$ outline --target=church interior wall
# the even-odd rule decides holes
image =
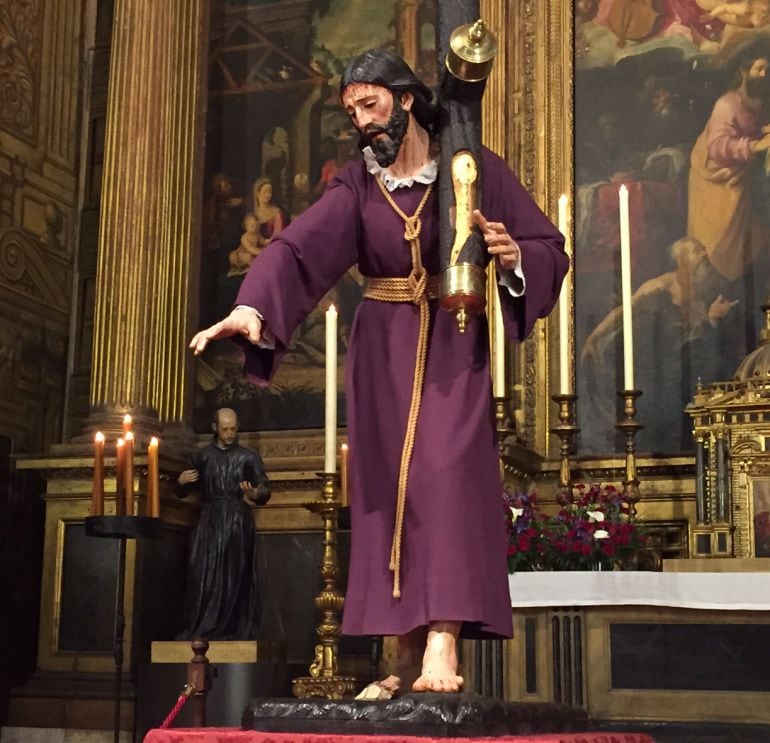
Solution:
[[[61,441],[68,361],[73,278],[75,274],[79,212],[81,74],[84,67],[84,48],[92,9],[86,0],[65,0],[53,3],[8,3],[0,18],[0,36],[3,40],[3,96],[0,102],[0,431],[3,477],[0,492],[0,562],[3,579],[2,637],[0,644],[0,709],[6,708],[8,689],[34,670],[43,546],[44,484],[38,477],[13,471],[14,456],[44,451]]]
[[[40,454],[81,434],[88,416],[101,180],[107,101],[108,50],[112,7],[110,0],[60,0],[10,8],[13,26],[0,31],[32,52],[14,60],[19,106],[0,108],[0,563],[11,600],[10,632],[0,633],[0,677],[0,724],[8,713],[10,689],[38,670],[53,676],[44,693],[61,695],[65,674],[83,674],[82,689],[101,673],[98,705],[71,704],[60,723],[70,714],[83,726],[109,728],[108,676],[112,662],[106,636],[83,638],[76,625],[83,598],[65,579],[64,543],[72,547],[65,570],[80,572],[91,557],[78,529],[86,512],[88,481],[79,464],[62,492],[50,493],[48,522],[44,507],[45,480],[31,471],[14,471],[13,456]],[[616,182],[576,169],[605,162],[587,97],[606,75],[616,87],[631,79],[641,96],[660,83],[654,55],[668,55],[660,39],[650,50],[654,57],[627,61],[619,54],[587,64],[586,40],[604,34],[595,18],[576,18],[571,3],[534,3],[482,0],[482,10],[498,28],[504,28],[498,68],[489,83],[485,140],[513,166],[540,205],[555,218],[558,195],[567,193],[576,210],[572,230],[577,273],[570,278],[574,306],[569,345],[575,355],[579,426],[584,427],[573,455],[575,479],[619,483],[623,476],[623,448],[614,431],[617,353],[607,345],[599,400],[582,352],[588,337],[617,297],[612,281],[602,285],[600,309],[583,303],[602,278],[587,269],[597,248],[590,235],[601,227],[596,194]],[[212,9],[212,30],[223,65],[239,63],[227,57],[228,37],[235,48],[246,33],[269,62],[234,82],[223,76],[209,92],[208,136],[202,221],[202,278],[198,304],[202,321],[231,298],[239,280],[228,275],[227,254],[237,244],[244,215],[253,205],[253,185],[264,175],[272,178],[276,203],[292,218],[306,208],[326,163],[349,157],[346,122],[335,109],[335,90],[327,81],[353,49],[338,15],[363,18],[364,0],[345,0],[343,10],[317,14],[309,2],[232,4],[230,19]],[[261,577],[274,582],[289,561],[289,578],[266,599],[266,627],[294,639],[288,659],[298,669],[312,659],[313,636],[309,610],[298,620],[299,602],[309,603],[318,583],[314,565],[320,552],[319,522],[302,505],[319,493],[322,456],[323,363],[319,345],[320,314],[305,323],[278,385],[258,395],[240,379],[231,354],[222,345],[197,365],[188,442],[204,443],[212,411],[223,404],[237,408],[244,418],[244,441],[260,449],[273,483],[275,498],[254,516],[260,533]],[[557,423],[558,319],[539,320],[531,339],[509,352],[507,413],[517,432],[505,451],[506,476],[511,488],[536,486],[546,507],[555,510],[558,439],[551,430]],[[693,451],[667,444],[657,451],[646,436],[637,461],[643,497],[638,507],[664,557],[684,559],[691,555],[690,530],[696,519]],[[141,552],[132,556],[131,579],[148,575],[131,640],[145,656],[151,639],[172,639],[180,620],[178,592],[164,590],[163,576],[176,585],[196,507],[174,504],[171,519],[176,534],[162,555]],[[433,2],[380,3],[365,27],[370,40],[403,49],[428,78],[431,35],[425,27]],[[643,423],[653,432],[680,420],[678,408],[667,405],[664,385],[644,389]],[[594,641],[587,652],[606,671],[606,619],[593,615],[586,620]],[[341,287],[343,336],[360,295],[359,277],[353,271]],[[344,645],[346,667],[368,674],[368,644]],[[17,697],[13,720],[34,725],[39,697]],[[42,578],[63,591],[65,623],[58,625],[52,596],[38,591]],[[663,252],[668,238],[655,233],[656,272],[647,264],[647,280],[671,264]],[[708,107],[704,92],[694,99],[686,127],[702,126]],[[614,707],[596,707],[607,716],[630,715],[639,697],[625,697]],[[546,612],[522,612],[522,623],[529,617],[544,635],[552,616]],[[506,663],[512,667],[521,660],[521,646],[506,645]],[[212,185],[218,173],[230,180],[231,192],[217,193]],[[78,668],[81,643],[100,657]],[[38,648],[38,625],[59,644]],[[524,695],[511,670],[506,687],[510,695]],[[537,648],[543,673],[551,649],[542,642]],[[705,704],[693,696],[687,707],[695,719]],[[155,574],[147,567],[166,560],[168,572]],[[690,377],[675,390],[684,404]],[[675,152],[666,152],[674,166],[682,160]],[[289,49],[289,63],[274,50]],[[639,178],[641,191],[655,178]]]

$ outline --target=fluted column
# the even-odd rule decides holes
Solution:
[[[91,422],[111,427],[125,411],[166,424],[184,423],[192,392],[191,363],[185,342],[191,334],[197,300],[200,203],[202,177],[208,13],[208,0],[187,0],[182,4],[144,0],[115,0],[97,273],[92,377],[90,394]]]

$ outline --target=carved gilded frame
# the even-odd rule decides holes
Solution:
[[[485,95],[484,124],[485,143],[505,158],[544,211],[556,220],[558,198],[563,193],[573,202],[573,4],[531,0],[481,0],[482,15],[500,35],[500,52]],[[531,337],[518,348],[512,349],[508,380],[512,416],[519,437],[526,447],[543,457],[556,452],[549,429],[556,423],[556,408],[549,398],[556,390],[554,382],[558,368],[558,322],[555,312],[550,318],[538,322]],[[567,278],[571,301],[574,296],[572,273]],[[570,320],[570,347],[574,348],[574,323]]]

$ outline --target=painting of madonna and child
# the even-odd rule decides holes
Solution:
[[[435,45],[435,5],[430,1],[407,4],[388,0],[376,4],[362,0],[216,0],[212,5],[200,298],[200,327],[208,326],[230,311],[245,273],[270,240],[323,194],[331,178],[351,160],[360,157],[357,135],[339,101],[339,79],[346,62],[370,47],[381,46],[401,54],[428,85],[436,82]],[[339,312],[339,390],[354,311],[362,295],[362,279],[354,269],[347,273],[299,328],[268,389],[254,388],[242,375],[240,350],[229,341],[215,341],[197,363],[195,430],[208,431],[212,412],[223,406],[236,409],[243,430],[322,428],[324,411],[325,311],[332,302]],[[339,424],[345,424],[344,398],[340,391]]]
[[[600,455],[623,451],[614,428],[619,416],[617,391],[623,389],[620,295],[618,189],[622,183],[629,188],[635,385],[643,393],[638,403],[638,418],[645,428],[637,437],[638,451],[666,456],[693,450],[690,421],[684,412],[699,379],[704,383],[731,380],[742,358],[757,346],[762,320],[761,307],[770,287],[770,0],[723,2],[712,0],[575,0],[576,347],[581,454]]]

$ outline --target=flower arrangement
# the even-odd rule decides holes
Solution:
[[[611,485],[603,486],[578,484],[575,488],[574,500],[554,515],[546,515],[540,511],[535,493],[503,493],[508,533],[508,572],[532,570],[612,570],[640,552],[646,543],[646,536],[635,521],[630,518],[630,505],[626,496]]]

